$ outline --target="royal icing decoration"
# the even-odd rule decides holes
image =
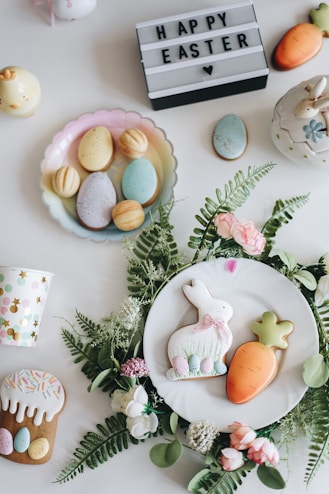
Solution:
[[[199,315],[198,322],[181,328],[172,334],[168,343],[168,356],[172,367],[168,370],[167,375],[168,379],[174,381],[182,379],[190,379],[197,378],[212,377],[225,374],[227,369],[225,362],[225,357],[228,350],[232,344],[232,334],[228,324],[233,314],[233,310],[228,302],[212,296],[202,281],[198,280],[192,280],[191,285],[183,285],[183,291],[188,300],[198,309]]]

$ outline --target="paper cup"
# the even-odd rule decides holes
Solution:
[[[30,269],[13,267],[0,266],[0,344],[14,346],[35,347],[39,333],[41,321],[53,275],[52,273]]]

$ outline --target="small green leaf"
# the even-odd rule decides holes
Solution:
[[[296,260],[295,256],[283,250],[277,249],[279,250],[275,250],[275,254],[279,256],[282,262],[288,267],[289,271],[293,271],[297,264],[297,260]]]
[[[88,387],[88,391],[90,392],[97,388],[111,372],[111,369],[106,369],[100,373],[94,380],[90,386]]]
[[[173,434],[175,435],[176,433],[178,422],[178,418],[179,418],[177,414],[175,413],[171,413],[170,418],[170,427]]]
[[[329,368],[321,354],[316,354],[311,357],[304,363],[303,370],[303,378],[306,385],[312,388],[318,388],[324,385],[328,381],[329,375]]]
[[[283,489],[285,486],[285,482],[280,473],[276,468],[263,464],[258,466],[257,473],[258,477],[263,484],[268,487],[274,489]]]
[[[209,474],[210,471],[207,469],[203,469],[197,473],[190,481],[188,485],[188,492],[193,492],[197,491],[200,487],[200,480],[202,480],[205,475]]]
[[[301,270],[297,272],[299,273],[294,274],[294,278],[296,279],[305,286],[308,290],[313,291],[317,288],[317,284],[316,280],[313,274],[306,270]]]
[[[153,463],[157,466],[161,468],[166,468],[175,464],[179,460],[181,456],[183,451],[183,447],[181,442],[177,440],[169,443],[164,443],[158,444],[152,447],[150,451],[150,458]]]

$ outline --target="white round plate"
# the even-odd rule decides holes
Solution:
[[[302,378],[302,368],[305,361],[318,351],[318,333],[315,320],[306,300],[295,285],[271,267],[253,260],[243,259],[236,259],[237,267],[235,271],[229,270],[226,259],[221,258],[197,264],[176,275],[162,290],[152,306],[146,321],[144,336],[144,356],[150,371],[150,377],[159,394],[174,411],[189,422],[208,420],[217,425],[222,432],[228,432],[228,426],[236,420],[257,429],[267,426],[285,416],[302,398],[307,388]],[[277,376],[266,389],[249,402],[238,405],[229,401],[226,395],[226,376],[205,379],[173,381],[167,380],[166,373],[170,366],[167,354],[167,343],[171,334],[179,328],[198,320],[197,311],[185,297],[182,290],[183,284],[190,284],[192,279],[199,279],[203,281],[212,295],[225,300],[232,305],[234,312],[229,325],[233,334],[233,344],[227,356],[228,366],[236,348],[244,342],[256,339],[249,329],[252,321],[259,320],[265,311],[274,311],[280,320],[290,320],[294,325],[294,332],[288,336],[288,346],[286,350],[276,352],[279,368]]]
[[[85,114],[76,120],[68,123],[61,132],[55,135],[51,143],[46,149],[44,158],[41,164],[41,178],[42,200],[49,210],[51,216],[57,220],[63,228],[83,238],[89,238],[95,241],[120,240],[125,237],[133,235],[151,222],[150,213],[156,211],[160,204],[165,205],[173,198],[173,189],[177,180],[176,169],[177,163],[173,153],[173,148],[164,131],[156,126],[151,119],[143,117],[138,112],[127,112],[121,109],[100,110],[92,114]],[[86,177],[87,173],[78,162],[77,152],[79,143],[84,133],[94,126],[105,126],[110,130],[114,143],[114,159],[107,173],[112,180],[117,193],[118,201],[123,199],[120,186],[122,173],[129,160],[121,154],[116,145],[117,140],[122,132],[129,128],[138,128],[146,134],[149,144],[145,157],[153,164],[157,172],[160,184],[160,191],[156,200],[149,206],[145,208],[145,220],[141,228],[128,232],[119,231],[112,222],[106,229],[99,231],[88,230],[79,223],[75,209],[75,197],[68,199],[62,199],[54,192],[51,183],[53,173],[63,165],[70,165],[77,169],[82,179]]]

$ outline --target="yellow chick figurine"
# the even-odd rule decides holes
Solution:
[[[9,115],[20,118],[26,118],[32,116],[35,112],[41,100],[41,90],[39,81],[36,76],[21,67],[14,66],[10,66],[0,70],[0,110]]]

